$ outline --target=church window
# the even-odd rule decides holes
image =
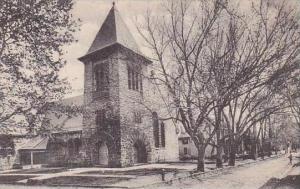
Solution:
[[[188,150],[185,146],[184,148],[184,155],[187,155],[188,154]]]
[[[140,112],[134,112],[134,119],[135,123],[142,123],[142,117]]]
[[[161,146],[164,147],[165,147],[165,125],[162,121],[160,127],[161,125]]]
[[[79,138],[75,138],[73,141],[73,146],[74,148],[73,153],[74,155],[78,155],[80,151],[81,142]]]
[[[129,89],[142,92],[143,88],[142,83],[142,79],[141,68],[130,66],[128,64],[127,68],[128,76],[128,89]]]
[[[97,110],[96,113],[96,126],[100,129],[102,129],[106,130],[107,128],[106,129],[107,124],[105,122],[106,118],[106,114],[105,110],[101,109],[103,110]]]
[[[132,70],[132,89],[135,90],[136,90],[135,81],[135,72],[136,71]]]
[[[95,89],[97,91],[102,91],[107,90],[107,89],[109,82],[108,64],[106,63],[100,63],[102,64],[97,64],[94,69],[94,73]]]
[[[138,92],[139,88],[139,75],[141,74],[137,73],[136,72],[135,78],[136,76],[136,80],[134,81],[136,81],[135,85],[137,86],[135,87]]]
[[[81,143],[80,139],[76,138],[74,139],[72,139],[68,140],[67,144],[69,156],[71,156],[78,155],[80,150]]]
[[[153,124],[153,128],[154,142],[155,147],[158,148],[159,146],[159,125],[158,114],[155,112],[152,113]]]
[[[132,76],[132,71],[130,67],[128,67],[128,88],[131,89],[132,87],[132,81],[131,74]]]
[[[142,75],[140,75],[140,91],[142,94],[143,90],[142,77]]]
[[[189,142],[188,138],[184,138],[183,140],[182,138],[182,144],[188,144]]]

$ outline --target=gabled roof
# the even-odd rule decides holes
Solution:
[[[19,150],[46,150],[47,148],[47,146],[49,138],[47,137],[46,137],[39,136],[35,137],[31,139],[25,144],[22,146],[21,147]]]
[[[180,133],[178,137],[179,139],[190,138],[190,136],[188,134],[184,132],[185,133]]]
[[[113,5],[102,25],[90,47],[87,53],[87,54],[82,57],[81,58],[85,57],[95,52],[115,44],[119,44],[143,56],[141,53],[135,40],[125,23],[121,17],[119,12],[115,7],[114,5]]]
[[[53,129],[52,132],[53,133],[80,131],[82,130],[83,126],[83,118],[82,114],[75,115],[71,117],[69,117],[66,115],[62,115],[59,117],[52,113],[49,113],[45,116],[49,119],[52,126],[60,128],[58,129],[60,130]],[[60,103],[67,106],[74,106],[72,105],[79,106],[83,106],[84,102],[84,96],[82,95],[78,96],[77,96],[64,99],[63,100],[58,103]]]

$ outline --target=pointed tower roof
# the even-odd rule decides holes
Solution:
[[[139,49],[137,44],[134,38],[123,20],[120,15],[119,11],[115,8],[115,4],[113,2],[113,5],[103,23],[87,53],[87,54],[80,58],[78,59],[81,59],[90,55],[107,47],[117,44],[121,45],[129,49],[142,56],[143,56]]]

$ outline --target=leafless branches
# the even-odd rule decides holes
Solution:
[[[221,127],[225,127],[228,133],[232,138],[234,143],[248,130],[256,125],[260,121],[271,115],[289,108],[276,89],[280,86],[281,81],[285,79],[296,70],[295,61],[299,54],[300,38],[297,19],[295,10],[290,9],[283,3],[271,3],[267,1],[260,1],[260,3],[253,3],[251,9],[246,13],[242,13],[229,1],[213,0],[215,1],[203,1],[194,2],[180,1],[170,1],[165,5],[164,16],[156,17],[149,12],[146,16],[142,26],[138,26],[138,30],[153,53],[156,66],[157,73],[153,79],[157,85],[167,90],[170,97],[167,105],[174,110],[174,117],[178,117],[185,130],[191,137],[199,151],[203,151],[215,136],[219,136]],[[198,170],[202,170],[203,155],[199,154]],[[206,132],[207,121],[213,127],[211,132]]]

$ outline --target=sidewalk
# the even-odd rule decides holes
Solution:
[[[226,166],[222,169],[214,169],[216,164],[206,164],[206,173],[201,173],[191,174],[195,169],[197,165],[196,163],[180,163],[182,162],[175,163],[153,164],[149,164],[123,168],[77,168],[71,169],[57,173],[33,174],[12,173],[11,171],[3,172],[0,175],[13,176],[13,175],[18,176],[22,175],[25,176],[31,176],[34,178],[19,180],[18,183],[23,184],[37,184],[50,183],[46,181],[52,180],[56,181],[58,179],[62,181],[62,183],[68,183],[72,186],[89,186],[84,183],[90,184],[89,180],[99,178],[99,181],[95,182],[99,186],[114,187],[127,187],[132,188],[159,185],[163,185],[166,183],[162,181],[160,171],[153,171],[153,169],[158,170],[163,169],[174,169],[179,170],[175,173],[171,172],[165,174],[165,179],[168,183],[172,182],[176,183],[185,179],[190,179],[191,176],[200,178],[215,176],[223,173],[227,171],[232,169],[236,169],[242,166],[252,165],[264,160],[246,160],[236,160],[236,167],[230,167]],[[152,173],[147,175],[139,174],[135,173],[143,169],[145,172],[149,171]],[[86,181],[82,181],[82,184],[72,182],[72,179],[76,180],[80,179]],[[101,183],[101,180],[106,179],[104,178],[111,179],[111,182],[105,182]],[[266,156],[265,160],[269,159]],[[65,177],[66,181],[63,180]]]
[[[289,166],[283,173],[276,177],[274,177],[268,180],[260,189],[277,189],[281,188],[290,189],[299,189],[300,187],[300,153],[294,154],[294,156],[293,165],[289,165]]]
[[[203,173],[198,173],[192,174],[189,172],[184,172],[178,173],[175,178],[173,173],[166,174],[165,180],[167,181],[163,182],[161,180],[161,175],[157,175],[150,177],[140,177],[133,182],[131,181],[125,181],[115,184],[111,185],[114,186],[126,186],[129,188],[168,188],[168,187],[172,188],[176,187],[177,188],[180,184],[181,183],[185,183],[185,179],[188,183],[188,181],[194,182],[195,180],[199,181],[199,179],[206,179],[211,177],[215,177],[222,176],[222,174],[226,174],[231,171],[233,170],[237,170],[242,167],[247,166],[251,166],[267,161],[275,160],[279,158],[281,159],[285,159],[285,157],[281,155],[282,156],[272,156],[271,158],[267,157],[264,159],[260,159],[254,160],[250,159],[244,160],[240,160],[236,162],[236,166],[232,167],[230,167],[225,165],[224,168],[220,169],[216,169],[207,171]],[[222,185],[222,183],[219,187],[223,189]],[[186,187],[181,187],[184,188],[188,188]],[[206,189],[206,187],[202,187],[204,188]],[[214,186],[213,189],[215,189]]]

